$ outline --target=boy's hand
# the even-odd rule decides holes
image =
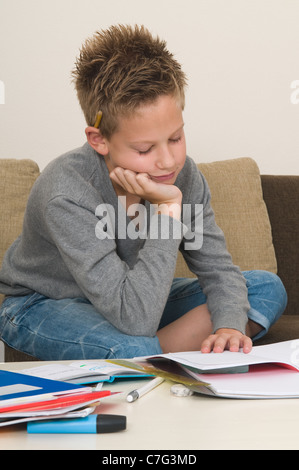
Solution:
[[[127,192],[131,194],[136,195],[143,199],[148,201],[152,204],[158,205],[157,211],[174,217],[180,219],[182,194],[179,188],[171,184],[163,184],[152,180],[148,174],[144,173],[136,173],[130,170],[117,167],[110,174],[110,178]]]
[[[244,353],[249,353],[252,348],[252,340],[247,336],[236,330],[223,328],[216,331],[215,334],[211,335],[205,340],[203,342],[201,346],[201,353],[209,353],[212,351],[216,353],[221,353],[226,349],[233,352],[238,352],[241,347]]]

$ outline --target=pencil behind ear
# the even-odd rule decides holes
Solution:
[[[94,126],[94,127],[99,129],[100,123],[101,123],[102,115],[102,111],[99,111],[97,114],[96,120]]]

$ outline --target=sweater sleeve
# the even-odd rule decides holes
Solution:
[[[64,196],[55,198],[48,204],[46,216],[47,229],[50,234],[52,241],[57,247],[65,265],[81,290],[86,297],[105,318],[118,329],[127,334],[134,335],[155,336],[170,289],[175,269],[178,249],[183,235],[183,223],[166,216],[152,215],[151,226],[156,224],[159,229],[154,237],[148,236],[139,252],[134,265],[130,267],[118,256],[116,240],[112,238],[100,239],[95,235],[95,228],[98,220],[94,213],[86,208],[79,206],[76,202]],[[163,227],[168,229],[170,236],[163,234]]]
[[[183,255],[191,271],[197,275],[200,284],[207,298],[207,304],[211,315],[214,331],[220,328],[231,328],[239,330],[244,334],[247,321],[247,314],[249,306],[246,282],[239,268],[233,264],[232,259],[227,250],[224,234],[216,224],[214,214],[210,202],[210,193],[207,182],[202,174],[194,169],[192,173],[192,184],[189,180],[190,191],[188,198],[189,203],[194,206],[195,202],[201,203],[189,225],[193,234],[197,234],[197,243],[194,243],[194,249],[188,240],[183,240],[181,247]],[[200,248],[198,245],[200,240]]]

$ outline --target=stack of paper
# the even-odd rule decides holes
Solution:
[[[180,367],[185,373],[205,385],[192,385],[192,389],[203,394],[222,397],[255,399],[260,398],[299,398],[299,339],[285,342],[262,346],[253,347],[252,351],[248,354],[241,352],[230,352],[203,354],[199,352],[188,352],[164,354],[159,356],[151,356],[146,359],[157,369],[167,370],[167,362],[171,370],[173,363]]]
[[[4,426],[22,421],[66,417],[71,417],[86,416],[94,410],[100,399],[111,395],[111,391],[94,391],[89,387],[82,387],[78,385],[64,382],[46,379],[18,373],[0,370],[0,426]]]

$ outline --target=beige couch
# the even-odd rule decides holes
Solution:
[[[260,175],[258,167],[253,159],[247,158],[240,158],[225,161],[197,165],[206,177],[210,186],[212,197],[212,204],[217,222],[226,235],[227,245],[235,263],[243,270],[263,269],[278,273],[285,285],[288,293],[289,301],[285,314],[260,343],[280,341],[299,337],[299,253],[298,249],[299,231],[298,211],[299,203],[299,176],[280,176]],[[0,211],[0,263],[6,250],[21,232],[23,216],[30,190],[39,173],[39,169],[36,163],[30,160],[0,159],[0,186],[1,190]],[[30,360],[30,357],[5,345],[5,361]],[[192,276],[179,254],[176,276]]]

